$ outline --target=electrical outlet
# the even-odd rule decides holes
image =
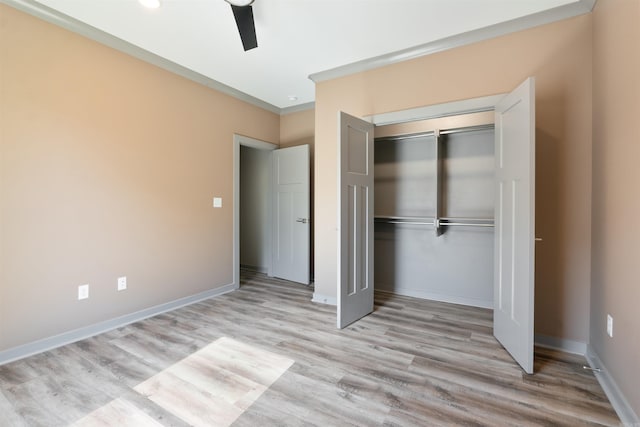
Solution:
[[[89,298],[89,284],[85,284],[78,287],[78,300],[81,300]]]
[[[222,206],[222,198],[218,197],[214,197],[213,200],[213,207],[216,208],[221,208]]]
[[[612,316],[608,314],[607,317],[607,333],[609,337],[613,337],[613,320]]]
[[[124,277],[119,277],[117,280],[117,290],[119,291],[126,290],[127,288],[127,280],[126,276],[122,276]]]

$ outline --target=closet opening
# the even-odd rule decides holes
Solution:
[[[535,87],[535,78],[529,77],[509,93],[369,116],[366,121],[343,112],[339,112],[339,218],[337,326],[343,328],[373,311],[373,282],[384,282],[385,274],[391,291],[451,302],[493,307],[493,334],[527,373],[533,373],[535,262]],[[410,153],[411,138],[394,139],[386,162],[383,155],[374,156],[376,137],[379,145],[386,142],[383,138],[405,136],[426,137],[424,145],[429,146],[429,132],[433,132],[432,150]],[[485,272],[488,279],[493,264],[493,299],[482,293]],[[433,214],[433,233],[399,231],[400,227],[423,227],[428,225]],[[489,146],[490,129],[470,128],[494,123],[494,156]],[[491,223],[489,200],[494,200],[494,239],[490,238]],[[391,229],[379,230],[376,242],[375,215]],[[457,288],[452,275],[465,275],[464,287]],[[379,277],[374,279],[377,247]],[[384,184],[390,186],[388,193],[375,188]],[[488,188],[489,177],[493,177],[493,193]],[[376,193],[385,203],[375,203]],[[406,224],[412,217],[418,218],[414,223]],[[415,162],[423,162],[422,167],[414,167]],[[467,273],[476,267],[476,275]],[[434,284],[441,287],[434,289],[427,287]],[[460,119],[465,123],[450,123]]]
[[[374,245],[374,273],[377,290],[408,296],[493,309],[494,239],[494,113],[474,113],[409,123],[376,127],[374,143],[374,210],[375,222]]]

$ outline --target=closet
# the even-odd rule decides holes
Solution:
[[[494,137],[493,114],[477,113],[402,125],[376,127],[374,167],[375,262],[374,267],[376,289],[403,295],[489,308],[493,307],[494,245]]]
[[[339,126],[338,271],[337,326],[342,328],[374,311],[374,289],[450,302],[493,308],[494,335],[528,374],[533,372],[535,238],[535,78],[529,77],[509,93],[369,116],[364,120],[340,111],[338,118]],[[455,111],[479,112],[451,118]],[[438,117],[438,119],[418,121],[420,117]]]

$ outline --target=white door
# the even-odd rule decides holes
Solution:
[[[338,261],[337,328],[343,328],[373,311],[374,298],[373,271],[373,260],[374,202],[373,197],[374,183],[373,153],[374,125],[341,112],[339,116],[340,133],[339,150],[339,212],[338,224],[339,228]]]
[[[310,271],[310,232],[309,181],[310,177],[309,160],[309,145],[303,145],[288,148],[273,150],[273,223],[272,272],[273,276],[309,285]]]
[[[533,373],[534,305],[535,181],[535,82],[533,78],[529,78],[497,104],[495,111],[495,144],[496,166],[495,211],[494,320],[494,335],[505,348],[527,373]]]

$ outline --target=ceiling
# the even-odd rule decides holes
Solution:
[[[253,5],[258,43],[257,48],[244,53],[230,6],[223,0],[163,0],[160,9],[147,9],[134,0],[2,0],[6,3],[28,4],[31,9],[40,9],[40,15],[56,14],[58,21],[70,17],[87,25],[84,32],[107,33],[154,55],[202,78],[220,83],[276,111],[291,110],[314,101],[315,86],[308,76],[356,63],[366,68],[367,61],[373,58],[390,58],[391,62],[403,59],[402,55],[394,57],[395,52],[410,52],[414,56],[430,52],[425,48],[443,39],[480,32],[485,28],[530,16],[539,16],[574,6],[586,0],[256,0]],[[370,61],[369,68],[374,67],[377,61]],[[509,31],[509,23],[502,25]]]

